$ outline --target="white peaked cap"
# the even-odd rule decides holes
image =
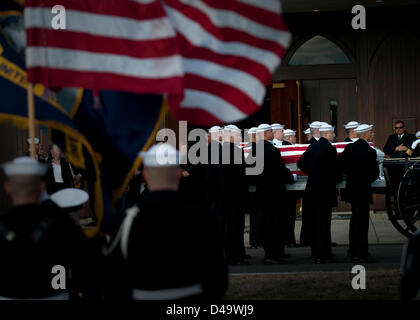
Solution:
[[[87,202],[89,199],[88,193],[83,190],[75,188],[68,188],[57,191],[50,196],[50,200],[54,202],[58,207],[63,208],[70,208],[80,206]]]
[[[224,127],[224,131],[230,132],[234,132],[241,133],[241,130],[235,125],[230,124]]]
[[[366,132],[372,130],[373,126],[374,125],[363,124],[359,125],[356,129],[355,127],[355,132],[357,133],[361,133]]]
[[[332,126],[326,123],[323,123],[319,129],[320,132],[323,132],[334,131],[335,128]]]
[[[177,150],[173,146],[168,143],[163,143],[161,144],[157,144],[153,146],[146,152],[141,152],[140,155],[143,159],[143,165],[150,167],[160,167],[179,166],[179,154]]]
[[[278,123],[275,123],[271,124],[271,127],[273,130],[284,129],[284,125],[282,125]]]
[[[284,136],[294,136],[296,133],[296,131],[290,129],[286,129],[285,131],[284,129]]]
[[[318,129],[321,127],[322,123],[322,122],[319,121],[315,121],[309,124],[310,128]]]
[[[209,129],[209,133],[215,133],[219,132],[223,130],[220,126],[214,126]]]
[[[24,156],[13,159],[11,162],[7,162],[1,165],[4,170],[6,175],[6,176],[23,175],[39,176],[43,176],[46,174],[48,167],[45,165],[30,157]]]
[[[256,130],[257,133],[264,132],[270,130],[272,130],[272,127],[270,125],[266,124],[260,124]]]
[[[39,144],[39,138],[34,138],[34,142],[35,144]],[[27,141],[28,144],[32,144],[30,143],[32,142],[30,138],[28,138]]]
[[[256,134],[257,130],[257,128],[255,127],[253,127],[248,130],[248,134]]]
[[[354,129],[358,127],[361,124],[355,121],[351,121],[346,124],[344,126],[345,129]]]
[[[419,130],[416,134],[416,138],[420,138],[420,132]]]
[[[309,134],[310,132],[310,128],[309,128],[305,130],[304,129],[304,134]]]

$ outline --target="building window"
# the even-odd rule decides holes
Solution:
[[[304,65],[314,65],[337,64],[347,64],[351,63],[351,62],[345,53],[334,43],[323,36],[317,35],[307,41],[296,50],[289,62],[289,65],[293,66]]]

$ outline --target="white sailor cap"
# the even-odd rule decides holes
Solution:
[[[143,164],[148,167],[160,167],[179,166],[179,153],[173,146],[168,143],[163,143],[161,144],[157,144],[153,146],[146,152],[141,152],[140,155],[143,159]]]
[[[9,162],[2,164],[2,168],[4,169],[6,176],[24,175],[39,176],[43,176],[46,174],[48,167],[44,164],[43,164],[32,158],[27,156],[26,156],[16,158]]]
[[[226,126],[225,126],[223,130],[228,132],[232,132],[241,133],[241,131],[236,125],[230,124]]]
[[[276,130],[280,129],[284,130],[284,125],[282,125],[278,123],[275,123],[271,124],[271,126],[272,130]]]
[[[304,130],[304,134],[310,134],[310,128],[306,128],[308,129]]]
[[[58,191],[54,193],[50,196],[50,200],[54,202],[58,207],[67,209],[81,206],[89,200],[89,194],[83,190],[75,188],[67,188]]]
[[[272,130],[272,127],[270,125],[266,124],[261,124],[257,127],[256,132],[258,133],[268,131],[268,130]]]
[[[257,127],[253,127],[248,130],[248,134],[256,134],[257,130]]]
[[[219,126],[215,126],[211,127],[208,131],[210,133],[214,133],[221,132],[223,129]]]
[[[318,121],[315,121],[309,124],[310,128],[317,129],[318,129],[322,126],[322,122]]]
[[[357,128],[356,127],[354,131],[357,133],[361,133],[366,132],[372,130],[373,126],[374,125],[363,124],[359,125]]]
[[[320,132],[323,132],[334,131],[335,128],[329,124],[327,123],[323,123],[319,129]]]
[[[420,131],[418,131],[415,136],[417,137],[415,138],[420,138]]]
[[[344,126],[345,129],[354,129],[358,127],[361,124],[355,121],[351,121],[346,124]]]
[[[34,142],[35,144],[39,144],[39,138],[34,138]],[[28,145],[29,143],[30,145],[32,141],[29,137],[27,140]]]
[[[290,129],[286,129],[285,131],[284,129],[284,134],[285,138],[287,136],[294,136],[296,133],[296,131]]]

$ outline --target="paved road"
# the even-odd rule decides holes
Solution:
[[[263,265],[264,254],[263,249],[246,249],[247,253],[251,255],[250,265],[246,266],[229,266],[229,271],[231,274],[258,273],[312,272],[335,271],[350,271],[355,264],[348,261],[346,256],[348,247],[347,245],[333,247],[333,251],[336,256],[337,263],[327,264],[314,264],[310,256],[310,248],[306,247],[298,248],[287,248],[285,253],[289,253],[293,256],[288,260],[290,264],[284,265]],[[387,269],[399,269],[401,256],[403,247],[403,244],[383,244],[379,245],[370,245],[370,253],[378,260],[374,263],[363,264],[368,272],[370,270]]]

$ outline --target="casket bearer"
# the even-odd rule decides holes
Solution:
[[[371,184],[379,177],[379,168],[376,159],[376,151],[370,147],[369,143],[373,138],[373,125],[361,124],[354,130],[360,139],[346,146],[343,152],[339,157],[340,164],[343,172],[347,175],[346,185],[345,200],[351,203],[352,209],[352,215],[350,221],[349,246],[348,254],[353,262],[370,262],[375,260],[370,257],[368,250],[369,205],[373,202]]]
[[[294,183],[294,177],[290,171],[283,163],[280,152],[270,141],[273,137],[271,126],[267,124],[262,124],[257,129],[257,135],[263,135],[265,139],[257,141],[257,144],[264,144],[260,147],[264,150],[264,170],[258,178],[257,193],[258,201],[261,205],[262,213],[262,243],[265,253],[264,264],[280,264],[287,263],[284,259],[284,230],[285,226],[284,221],[286,213],[284,207],[277,205],[286,199],[285,183]],[[257,146],[257,150],[261,149]]]
[[[311,123],[310,122],[309,128],[310,126],[310,131],[312,135],[312,137],[309,141],[309,144],[311,144],[319,140],[321,136],[320,133],[319,129],[322,125],[323,123],[319,121],[315,121]]]
[[[359,139],[358,138],[357,134],[355,131],[355,129],[361,124],[355,121],[350,121],[344,126],[347,136],[344,141],[345,142],[354,142]]]
[[[321,136],[319,140],[311,144],[299,159],[297,164],[300,169],[308,174],[308,178],[305,192],[306,204],[306,215],[310,215],[310,227],[309,231],[312,249],[311,253],[315,263],[325,263],[332,262],[331,241],[331,223],[332,207],[337,206],[337,195],[336,184],[340,179],[340,173],[338,165],[337,151],[331,144],[335,136],[333,127],[327,124],[323,124],[319,129]]]
[[[272,141],[275,147],[276,146],[280,146],[284,144],[284,125],[282,125],[278,123],[275,123],[271,125],[271,128],[273,132],[273,137]]]

